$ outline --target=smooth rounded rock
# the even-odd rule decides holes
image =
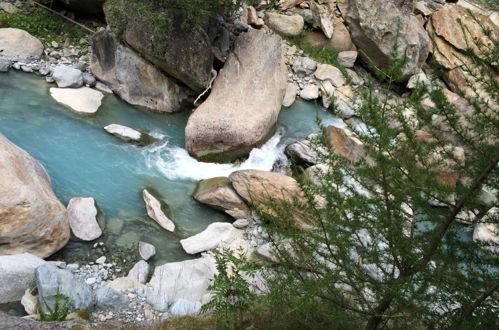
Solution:
[[[142,258],[147,261],[148,260],[153,257],[156,253],[156,249],[155,249],[154,245],[144,242],[140,241],[138,247],[139,253],[141,257]]]
[[[236,239],[243,238],[243,231],[235,228],[232,224],[219,222],[211,224],[202,232],[188,238],[179,241],[180,242],[185,251],[190,254],[194,254],[216,248],[222,243],[229,244]]]
[[[102,231],[97,221],[97,210],[94,199],[90,197],[85,198],[81,197],[76,198],[72,198],[69,202],[67,209],[69,222],[72,232],[78,239],[85,241],[91,241],[96,239],[102,235]]]
[[[40,59],[43,51],[43,45],[39,40],[27,32],[23,30],[15,28],[0,28],[0,48],[2,57],[12,61],[30,62],[31,61]]]
[[[73,110],[79,113],[86,114],[93,114],[97,112],[101,104],[101,101],[104,96],[101,92],[87,87],[82,87],[77,89],[69,88],[50,88],[50,93],[53,98],[58,102],[70,107]]]
[[[66,65],[58,65],[54,70],[52,76],[56,83],[59,88],[80,88],[83,84],[83,75],[81,71]]]

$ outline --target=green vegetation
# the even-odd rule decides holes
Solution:
[[[54,296],[55,302],[54,300],[54,304],[51,308],[48,303],[44,302],[46,311],[40,306],[38,309],[39,321],[65,321],[67,317],[71,312],[72,308],[72,302],[70,298],[61,294],[58,290],[58,293]]]
[[[0,28],[7,28],[5,27],[17,28],[25,30],[42,41],[47,42],[55,41],[59,43],[63,43],[68,38],[77,40],[81,38],[85,37],[89,34],[79,27],[65,20],[60,17],[41,8],[37,8],[30,12],[19,12],[11,14],[5,13],[0,13]]]

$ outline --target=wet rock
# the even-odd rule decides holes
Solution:
[[[290,107],[295,101],[296,97],[298,93],[298,87],[293,83],[288,83],[286,88],[285,93],[282,104],[282,106],[286,107]]]
[[[11,61],[15,61],[28,62],[40,59],[43,52],[43,45],[39,40],[23,30],[15,28],[0,28],[0,48],[2,56],[3,57]]]
[[[80,88],[83,84],[83,75],[81,71],[77,69],[64,65],[58,65],[54,70],[52,76],[56,83],[59,88]]]
[[[208,286],[212,283],[216,270],[214,258],[208,256],[201,258],[179,262],[169,263],[156,267],[152,278],[148,285],[149,289],[147,290],[146,299],[156,310],[163,311],[167,311],[171,305],[178,299],[183,299],[192,303],[198,302],[202,304],[207,300]]]
[[[135,264],[129,272],[127,276],[129,278],[138,283],[143,284],[145,283],[149,274],[149,265],[146,261],[142,260],[141,260]]]
[[[245,203],[232,187],[230,181],[225,177],[210,178],[212,179],[201,180],[198,184],[193,196],[198,202],[208,205],[216,209],[227,212],[228,211],[233,214],[249,214],[249,209]]]
[[[53,98],[58,102],[63,104],[69,107],[73,110],[79,113],[84,114],[93,114],[97,112],[101,104],[101,102],[104,96],[101,92],[87,87],[82,87],[80,88],[50,88],[50,93]]]
[[[97,210],[94,199],[90,197],[84,198],[80,197],[78,198],[72,198],[69,202],[67,209],[69,222],[72,233],[79,239],[86,241],[91,241],[96,239],[102,235],[102,231],[97,221]]]
[[[151,244],[144,242],[140,241],[138,246],[140,257],[147,261],[148,260],[156,254],[156,250],[154,246]]]
[[[66,297],[74,310],[89,310],[93,309],[94,301],[92,289],[82,280],[75,278],[69,271],[60,269],[49,264],[45,264],[38,267],[35,272],[36,282],[39,295],[39,300],[40,306],[45,312],[49,308],[53,309],[57,298],[56,297],[61,295]]]
[[[5,58],[1,57],[0,60],[0,72],[8,72],[12,64],[13,63],[9,60]]]
[[[118,311],[124,309],[128,306],[129,302],[128,298],[125,294],[114,289],[107,285],[104,285],[96,290],[95,295],[95,304],[97,309],[108,311]]]
[[[214,82],[211,93],[207,100],[198,107],[190,117],[185,130],[186,148],[190,154],[205,161],[231,161],[247,154],[255,147],[264,142],[274,131],[278,115],[280,111],[286,83],[286,69],[284,64],[280,38],[276,35],[266,33],[262,30],[251,30],[247,33],[241,34],[236,40],[234,50],[229,56],[223,69]]]
[[[175,225],[171,219],[169,219],[162,209],[161,202],[157,199],[145,188],[142,192],[142,196],[144,201],[146,205],[147,213],[150,218],[154,220],[163,228],[169,231],[173,232],[175,229]]]
[[[105,31],[100,31],[93,36],[92,50],[93,54],[91,66],[91,72],[101,81],[105,82],[110,88],[114,92],[127,102],[136,105],[140,105],[155,110],[165,112],[173,112],[181,109],[181,103],[186,99],[186,95],[181,87],[156,67],[141,57],[129,48],[119,44],[115,38],[109,33]]]
[[[1,241],[0,248],[0,255],[17,254],[28,252],[40,257],[45,258],[62,248],[69,241],[70,231],[66,209],[53,193],[49,177],[43,167],[25,151],[15,145],[0,133],[0,217],[1,221],[0,232]]]
[[[298,14],[289,15],[285,15],[274,12],[266,12],[264,20],[266,24],[270,27],[277,33],[283,36],[292,37],[299,36],[303,30],[304,26],[304,20],[302,16]]]
[[[300,97],[303,99],[308,101],[317,99],[319,96],[319,89],[317,85],[313,84],[307,84],[300,92]]]
[[[0,304],[18,301],[20,301],[26,291],[34,287],[35,281],[35,269],[47,262],[29,253],[24,253],[22,254],[8,255],[0,256]]]
[[[418,71],[426,60],[429,52],[430,39],[421,22],[404,7],[392,0],[342,0],[337,4],[350,30],[352,40],[361,51],[361,58],[367,63],[373,62],[381,68],[387,68],[392,56],[394,45],[398,45],[396,52],[399,56],[405,56],[409,59],[403,70],[403,74],[410,75]]]
[[[242,238],[244,232],[235,228],[232,224],[217,222],[211,224],[202,232],[188,238],[179,241],[186,252],[190,254],[194,254],[216,248],[222,243],[229,244],[234,240]]]

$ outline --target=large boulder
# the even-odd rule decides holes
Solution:
[[[87,87],[75,88],[77,89],[69,88],[50,88],[50,94],[56,101],[69,107],[73,110],[79,113],[84,114],[93,114],[97,112],[101,104],[101,102],[104,96],[102,92]]]
[[[205,303],[209,296],[207,288],[212,283],[216,270],[214,258],[208,256],[201,258],[179,262],[169,263],[156,267],[153,275],[148,285],[146,300],[155,309],[161,311],[167,311],[174,303],[177,299],[183,299],[192,303]]]
[[[90,67],[92,72],[98,79],[107,83],[110,88],[124,100],[131,104],[144,106],[151,109],[164,112],[172,112],[180,110],[182,102],[186,99],[186,95],[181,87],[169,77],[153,65],[144,59],[128,47],[121,45],[109,32],[102,30],[94,35],[92,41],[92,49],[93,53],[91,66]]]
[[[218,210],[224,211],[237,219],[245,217],[250,211],[245,203],[232,187],[230,181],[225,177],[216,177],[211,179],[201,180],[198,184],[196,190],[193,195],[194,199],[201,203],[208,205]]]
[[[163,71],[182,82],[196,92],[201,92],[207,87],[211,77],[211,72],[213,67],[214,57],[212,49],[217,46],[215,38],[223,34],[220,21],[207,19],[194,28],[188,28],[183,24],[183,19],[176,13],[174,8],[164,8],[162,4],[152,0],[128,0],[117,6],[115,2],[108,1],[104,6],[107,21],[116,30],[120,29],[120,34],[124,42]],[[128,19],[113,21],[114,17],[126,17],[119,12],[130,10],[129,2],[154,7],[155,12],[162,12],[172,23],[168,32],[158,28],[153,22],[151,25],[151,18],[149,14],[138,15],[132,20]]]
[[[59,302],[71,304],[72,309],[77,310],[91,310],[94,306],[94,299],[92,290],[89,285],[85,283],[82,279],[78,279],[72,275],[69,271],[57,268],[57,267],[47,263],[38,267],[35,272],[36,282],[38,293],[40,307],[46,312],[49,308],[53,310],[55,303],[61,296],[66,297],[66,301]]]
[[[430,39],[421,22],[403,6],[398,1],[390,0],[338,0],[338,6],[350,30],[351,36],[355,44],[361,51],[361,57],[365,62],[373,64],[382,68],[387,68],[392,57],[394,46],[397,46],[396,54],[401,57],[406,56],[408,61],[403,69],[404,75],[410,75],[416,73],[425,61],[429,53]]]
[[[0,255],[11,254],[17,254],[28,252],[42,258],[49,256],[63,247],[69,239],[70,233],[66,209],[56,197],[52,190],[50,180],[44,168],[25,151],[15,145],[0,133]]]
[[[207,100],[196,109],[189,119],[185,130],[186,142],[186,147],[189,153],[203,160],[233,160],[246,154],[255,147],[265,142],[274,131],[286,87],[286,68],[284,64],[280,37],[274,34],[266,33],[262,30],[252,30],[239,36],[235,43],[235,47],[213,85],[211,93]]]
[[[185,251],[190,254],[194,254],[217,248],[221,243],[229,244],[236,240],[243,238],[244,231],[235,228],[232,224],[228,223],[217,222],[211,224],[203,231],[195,235],[179,241],[181,244]]]
[[[24,254],[0,256],[0,304],[11,302],[20,301],[26,290],[34,287],[35,281],[35,269],[47,262],[29,253],[22,253]]]
[[[12,61],[19,61],[28,62],[40,59],[43,51],[43,45],[39,40],[23,30],[15,28],[0,28],[0,56]]]

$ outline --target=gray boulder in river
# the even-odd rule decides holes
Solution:
[[[401,5],[400,1],[388,0],[339,0],[338,6],[349,28],[353,42],[360,50],[361,59],[369,63],[373,61],[378,67],[387,68],[395,42],[399,45],[397,52],[401,58],[405,54],[409,59],[403,70],[406,75],[411,75],[417,72],[425,61],[429,53],[430,39],[421,22],[412,13],[409,5]]]
[[[50,180],[44,168],[26,152],[8,140],[4,135],[0,134],[0,255],[17,254],[28,252],[42,258],[49,256],[63,247],[69,239],[70,232],[66,209],[53,193]]]
[[[273,134],[286,87],[286,68],[283,61],[283,54],[281,46],[281,39],[278,35],[252,29],[248,32],[242,34],[236,39],[234,49],[230,54],[225,65],[214,82],[210,96],[195,111],[190,117],[185,130],[186,142],[186,148],[190,154],[202,160],[215,161],[230,161],[247,154],[255,147],[263,143]]]

